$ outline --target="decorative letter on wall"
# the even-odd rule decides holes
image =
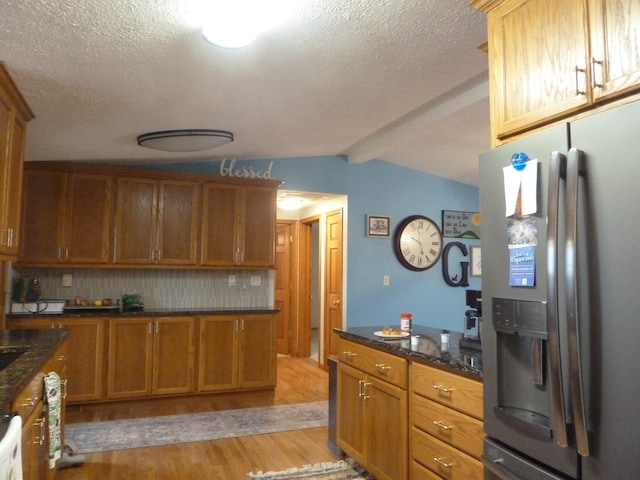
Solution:
[[[454,287],[465,287],[469,286],[468,277],[469,262],[460,262],[461,274],[453,277],[450,276],[449,271],[448,258],[450,249],[454,247],[458,247],[462,253],[462,255],[466,257],[468,253],[466,246],[460,242],[451,242],[444,247],[443,254],[443,259],[442,263],[443,267],[443,278],[448,285]]]

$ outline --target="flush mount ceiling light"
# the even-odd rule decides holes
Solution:
[[[305,0],[209,0],[200,4],[201,18],[205,19],[202,31],[205,39],[215,45],[227,48],[240,48],[246,46],[255,40],[259,34],[281,23],[291,16],[295,9],[300,7]]]
[[[303,203],[303,199],[299,197],[290,196],[286,196],[280,197],[277,201],[277,207],[286,210],[296,210],[302,208]]]
[[[172,130],[153,132],[141,135],[137,137],[138,145],[158,150],[176,152],[193,152],[211,149],[233,141],[234,140],[233,133],[227,131],[204,129],[191,129],[189,130]]]

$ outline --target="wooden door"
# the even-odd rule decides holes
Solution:
[[[240,228],[241,262],[245,266],[266,267],[273,267],[275,263],[276,195],[275,189],[270,187],[244,187],[244,203],[243,214],[240,218],[241,224]]]
[[[107,398],[123,398],[145,396],[151,395],[152,379],[153,337],[152,332],[152,319],[145,317],[135,318],[114,318],[110,320],[109,331],[108,378]]]
[[[162,264],[185,265],[195,265],[197,258],[198,216],[198,207],[199,195],[198,184],[194,182],[160,181],[158,196],[158,226],[157,247],[158,253],[155,261]]]
[[[235,266],[238,252],[238,219],[240,201],[238,188],[234,186],[206,183],[203,187],[202,229],[201,244],[201,264],[212,266]]]
[[[67,374],[70,380],[67,389],[67,402],[71,403],[104,400],[104,367],[106,331],[106,323],[110,320],[103,318],[84,317],[75,319],[65,318],[60,321],[60,327],[69,329],[68,348]]]
[[[63,239],[64,256],[63,260],[70,263],[80,263],[103,264],[109,262],[110,257],[112,177],[107,175],[85,174],[76,173],[67,175],[67,184],[64,221],[63,226],[64,230]]]
[[[640,88],[640,31],[637,27],[640,23],[640,3],[636,0],[619,0],[612,2],[601,0],[589,0],[589,14],[591,34],[591,57],[592,83],[594,87],[594,98],[598,100],[604,98],[627,93]]]
[[[364,373],[341,362],[338,367],[337,388],[337,445],[348,455],[362,465],[366,465],[366,445],[364,421],[364,402],[362,398],[362,382],[364,382]]]
[[[238,343],[237,328],[239,320],[236,316],[220,315],[220,316],[200,317],[200,339],[198,369],[198,392],[209,392],[234,389],[237,385],[238,369]]]
[[[151,264],[155,258],[157,226],[157,181],[149,179],[120,177],[117,182],[117,196],[115,226],[115,262],[127,264]]]
[[[8,198],[7,185],[11,180],[10,176],[9,161],[11,142],[12,125],[14,116],[12,109],[12,104],[9,98],[7,98],[0,87],[0,254],[5,253],[9,246],[10,234],[8,225],[9,221],[6,214],[8,207]]]
[[[579,110],[592,102],[592,94],[589,83],[589,39],[586,0],[549,1],[545,0],[507,0],[490,12],[487,18],[489,37],[490,96],[493,134],[494,138],[501,138]]]
[[[7,166],[5,173],[7,181],[4,187],[5,188],[4,197],[7,203],[4,207],[4,224],[3,228],[9,228],[9,238],[8,245],[5,245],[4,252],[12,256],[18,256],[21,240],[20,224],[21,214],[21,206],[23,183],[23,160],[26,138],[26,122],[18,115],[14,114],[13,118],[10,141],[10,148]]]
[[[246,315],[240,319],[239,351],[238,388],[251,388],[270,387],[276,385],[276,363],[275,320],[273,314],[258,314],[254,315]]]
[[[22,432],[21,449],[23,478],[27,480],[43,479],[47,479],[48,471],[48,440],[42,438],[47,429],[47,416],[43,402],[38,402],[32,415],[24,421]]]
[[[167,317],[154,319],[153,378],[152,394],[168,394],[189,393],[193,391],[194,367],[194,351],[195,317]]]
[[[45,264],[58,263],[61,258],[62,231],[60,227],[64,222],[64,199],[66,184],[66,177],[64,173],[35,170],[27,170],[25,174],[24,189],[23,239],[21,249],[21,260],[31,263],[41,263]]]
[[[292,268],[292,260],[291,256],[292,244],[291,240],[293,227],[293,223],[278,223],[276,231],[276,250],[275,265],[276,263],[274,300],[275,308],[280,311],[276,314],[276,325],[277,353],[287,355],[291,353],[290,341],[292,337],[292,329],[290,324],[291,318]]]
[[[343,230],[342,221],[342,209],[327,214],[325,236],[325,291],[324,314],[324,338],[322,364],[326,366],[328,355],[338,355],[337,345],[338,337],[332,329],[343,327],[342,314],[342,278],[343,272],[342,268],[343,248],[342,234]]]

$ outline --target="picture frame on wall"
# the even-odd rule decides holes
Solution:
[[[471,249],[471,260],[470,264],[471,268],[470,275],[473,277],[479,277],[482,275],[481,256],[481,246],[471,246],[470,251]]]
[[[370,215],[366,215],[366,236],[373,238],[390,238],[390,216]]]

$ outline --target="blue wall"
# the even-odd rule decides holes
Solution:
[[[401,266],[394,255],[392,237],[387,239],[365,237],[365,219],[367,214],[390,216],[392,231],[401,220],[410,215],[421,214],[431,218],[441,225],[442,210],[479,211],[478,188],[376,160],[360,164],[349,164],[344,156],[328,156],[284,159],[238,160],[236,166],[250,166],[259,171],[266,171],[273,161],[272,176],[285,182],[283,189],[344,194],[348,195],[347,310],[347,326],[398,325],[400,312],[413,312],[414,323],[458,331],[462,330],[466,288],[446,285],[442,273],[442,259],[432,268],[423,272],[413,272]],[[221,161],[160,165],[155,168],[213,174],[219,174]],[[459,261],[470,261],[469,257],[463,258],[458,249],[453,247],[448,265],[452,274],[459,273]],[[466,245],[479,245],[480,241],[445,238],[445,243],[460,241]],[[480,278],[469,277],[469,288],[480,289]],[[383,275],[390,275],[390,286],[383,286]]]

